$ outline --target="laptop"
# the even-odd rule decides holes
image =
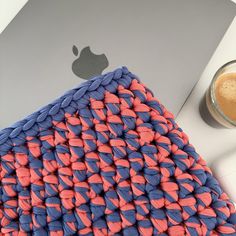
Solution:
[[[170,1],[151,0],[147,2],[134,0],[124,1],[114,1],[102,0],[98,1],[62,0],[29,0],[0,36],[0,129],[10,125],[39,109],[64,93],[68,90],[75,87],[94,76],[111,71],[118,67],[127,66],[130,71],[138,76],[144,84],[151,88],[157,98],[172,112],[176,115],[178,113],[224,34],[236,13],[236,5],[230,1],[222,0],[188,1],[190,0]]]

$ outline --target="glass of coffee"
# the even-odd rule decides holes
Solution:
[[[236,128],[236,59],[225,64],[221,67],[218,70],[215,74],[211,83],[207,91],[206,92],[205,97],[203,101],[205,103],[205,107],[206,111],[204,111],[204,120],[209,124],[215,127],[219,127]]]

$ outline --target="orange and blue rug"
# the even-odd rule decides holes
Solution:
[[[131,73],[125,66],[114,71],[94,78],[69,91],[61,97],[38,111],[9,127],[0,131],[0,235],[15,236],[35,235],[40,236],[48,235],[53,236],[69,235],[96,236],[115,235],[135,236],[168,235],[174,236],[193,235],[236,235],[236,218],[235,207],[212,174],[206,163],[189,142],[189,138],[177,124],[172,113],[168,111],[140,81],[137,76]]]

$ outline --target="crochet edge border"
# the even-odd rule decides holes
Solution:
[[[125,65],[121,67],[116,69],[110,72],[97,76],[93,77],[89,80],[82,83],[76,87],[68,91],[58,98],[50,103],[22,119],[6,128],[0,130],[0,148],[10,139],[17,137],[22,131],[26,131],[28,130],[37,123],[43,122],[48,116],[53,116],[63,109],[67,108],[71,103],[73,101],[77,102],[85,95],[89,92],[93,92],[102,86],[107,86],[114,81],[120,81],[118,82],[120,85],[122,78],[132,80],[135,78],[136,80],[140,81],[138,77],[129,71]]]

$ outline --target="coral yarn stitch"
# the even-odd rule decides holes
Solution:
[[[172,114],[153,96],[152,92],[141,83],[137,76],[128,71],[125,66],[116,70],[94,78],[69,91],[58,99],[10,127],[0,131],[0,235],[14,236],[75,235],[90,236],[117,235],[134,236],[169,235],[173,236],[194,235],[236,235],[236,215],[234,205],[223,191],[206,163],[189,142],[188,137],[176,123]]]

